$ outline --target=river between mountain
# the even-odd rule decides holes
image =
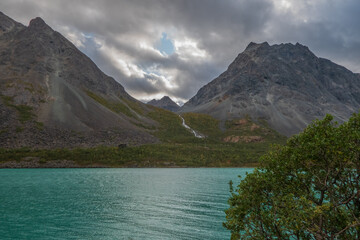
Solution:
[[[234,168],[230,169],[202,168],[194,169],[186,168],[184,169],[0,169],[1,180],[0,185],[0,233],[1,239],[151,239],[230,239],[230,233],[222,227],[225,217],[224,209],[228,208],[227,200],[230,196],[228,183],[231,179],[236,186],[239,182],[238,175],[243,175],[253,170]]]

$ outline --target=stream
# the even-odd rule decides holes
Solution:
[[[204,138],[206,137],[202,135],[197,132],[191,128],[186,124],[184,119],[183,117],[179,115],[179,116],[182,120],[182,124],[184,127],[192,132],[196,138]]]

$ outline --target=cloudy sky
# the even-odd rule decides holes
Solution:
[[[266,41],[270,44],[275,44],[289,42],[294,43],[298,42],[307,46],[318,56],[327,58],[346,67],[354,72],[360,72],[360,0],[354,0],[100,0],[0,0],[0,11],[27,26],[30,19],[40,16],[55,30],[61,33],[92,59],[104,72],[119,81],[131,95],[143,101],[168,95],[178,102],[183,102],[194,96],[201,86],[209,82],[223,72],[234,59],[251,41],[259,43]]]

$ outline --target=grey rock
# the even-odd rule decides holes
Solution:
[[[285,135],[290,136],[299,132],[315,119],[321,119],[328,113],[333,115],[338,122],[344,122],[354,113],[358,112],[360,107],[360,79],[359,74],[355,74],[345,68],[330,61],[316,56],[305,46],[298,43],[294,45],[289,43],[270,46],[267,42],[260,44],[250,43],[247,47],[230,65],[227,70],[218,77],[200,89],[195,96],[185,103],[179,112],[196,112],[207,113],[219,119],[224,120],[249,116],[254,120],[265,119],[272,128]]]
[[[173,101],[172,100],[170,97],[166,96],[165,96],[159,100],[154,99],[148,102],[147,104],[161,108],[166,109],[170,111],[175,112],[178,110],[179,110],[180,106]]]
[[[158,140],[138,125],[148,126],[156,123],[150,119],[135,112],[130,105],[134,104],[145,111],[149,110],[147,106],[131,97],[118,82],[103,73],[90,59],[59,33],[55,31],[40,18],[33,19],[27,27],[0,13],[0,97],[0,147],[20,147],[24,146],[39,147],[66,147],[108,145],[116,146],[120,143],[128,143],[135,144],[156,142]],[[129,110],[135,117],[131,117],[123,112],[116,113],[90,96],[89,93],[112,103],[119,103]],[[14,109],[25,106],[30,108],[34,120],[23,123],[18,121],[18,114]],[[72,132],[77,132],[85,137],[73,136]],[[43,124],[40,130],[35,127],[38,122]],[[16,133],[15,129],[24,128]],[[3,98],[11,98],[10,102]]]

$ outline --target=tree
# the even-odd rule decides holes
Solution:
[[[334,117],[327,115],[322,121],[316,120],[301,133],[290,138],[285,146],[275,146],[273,150],[262,157],[260,165],[253,173],[249,174],[240,183],[229,199],[230,208],[226,210],[226,221],[223,225],[232,232],[231,239],[360,239],[360,114],[352,116],[349,121],[339,126],[332,121]]]

